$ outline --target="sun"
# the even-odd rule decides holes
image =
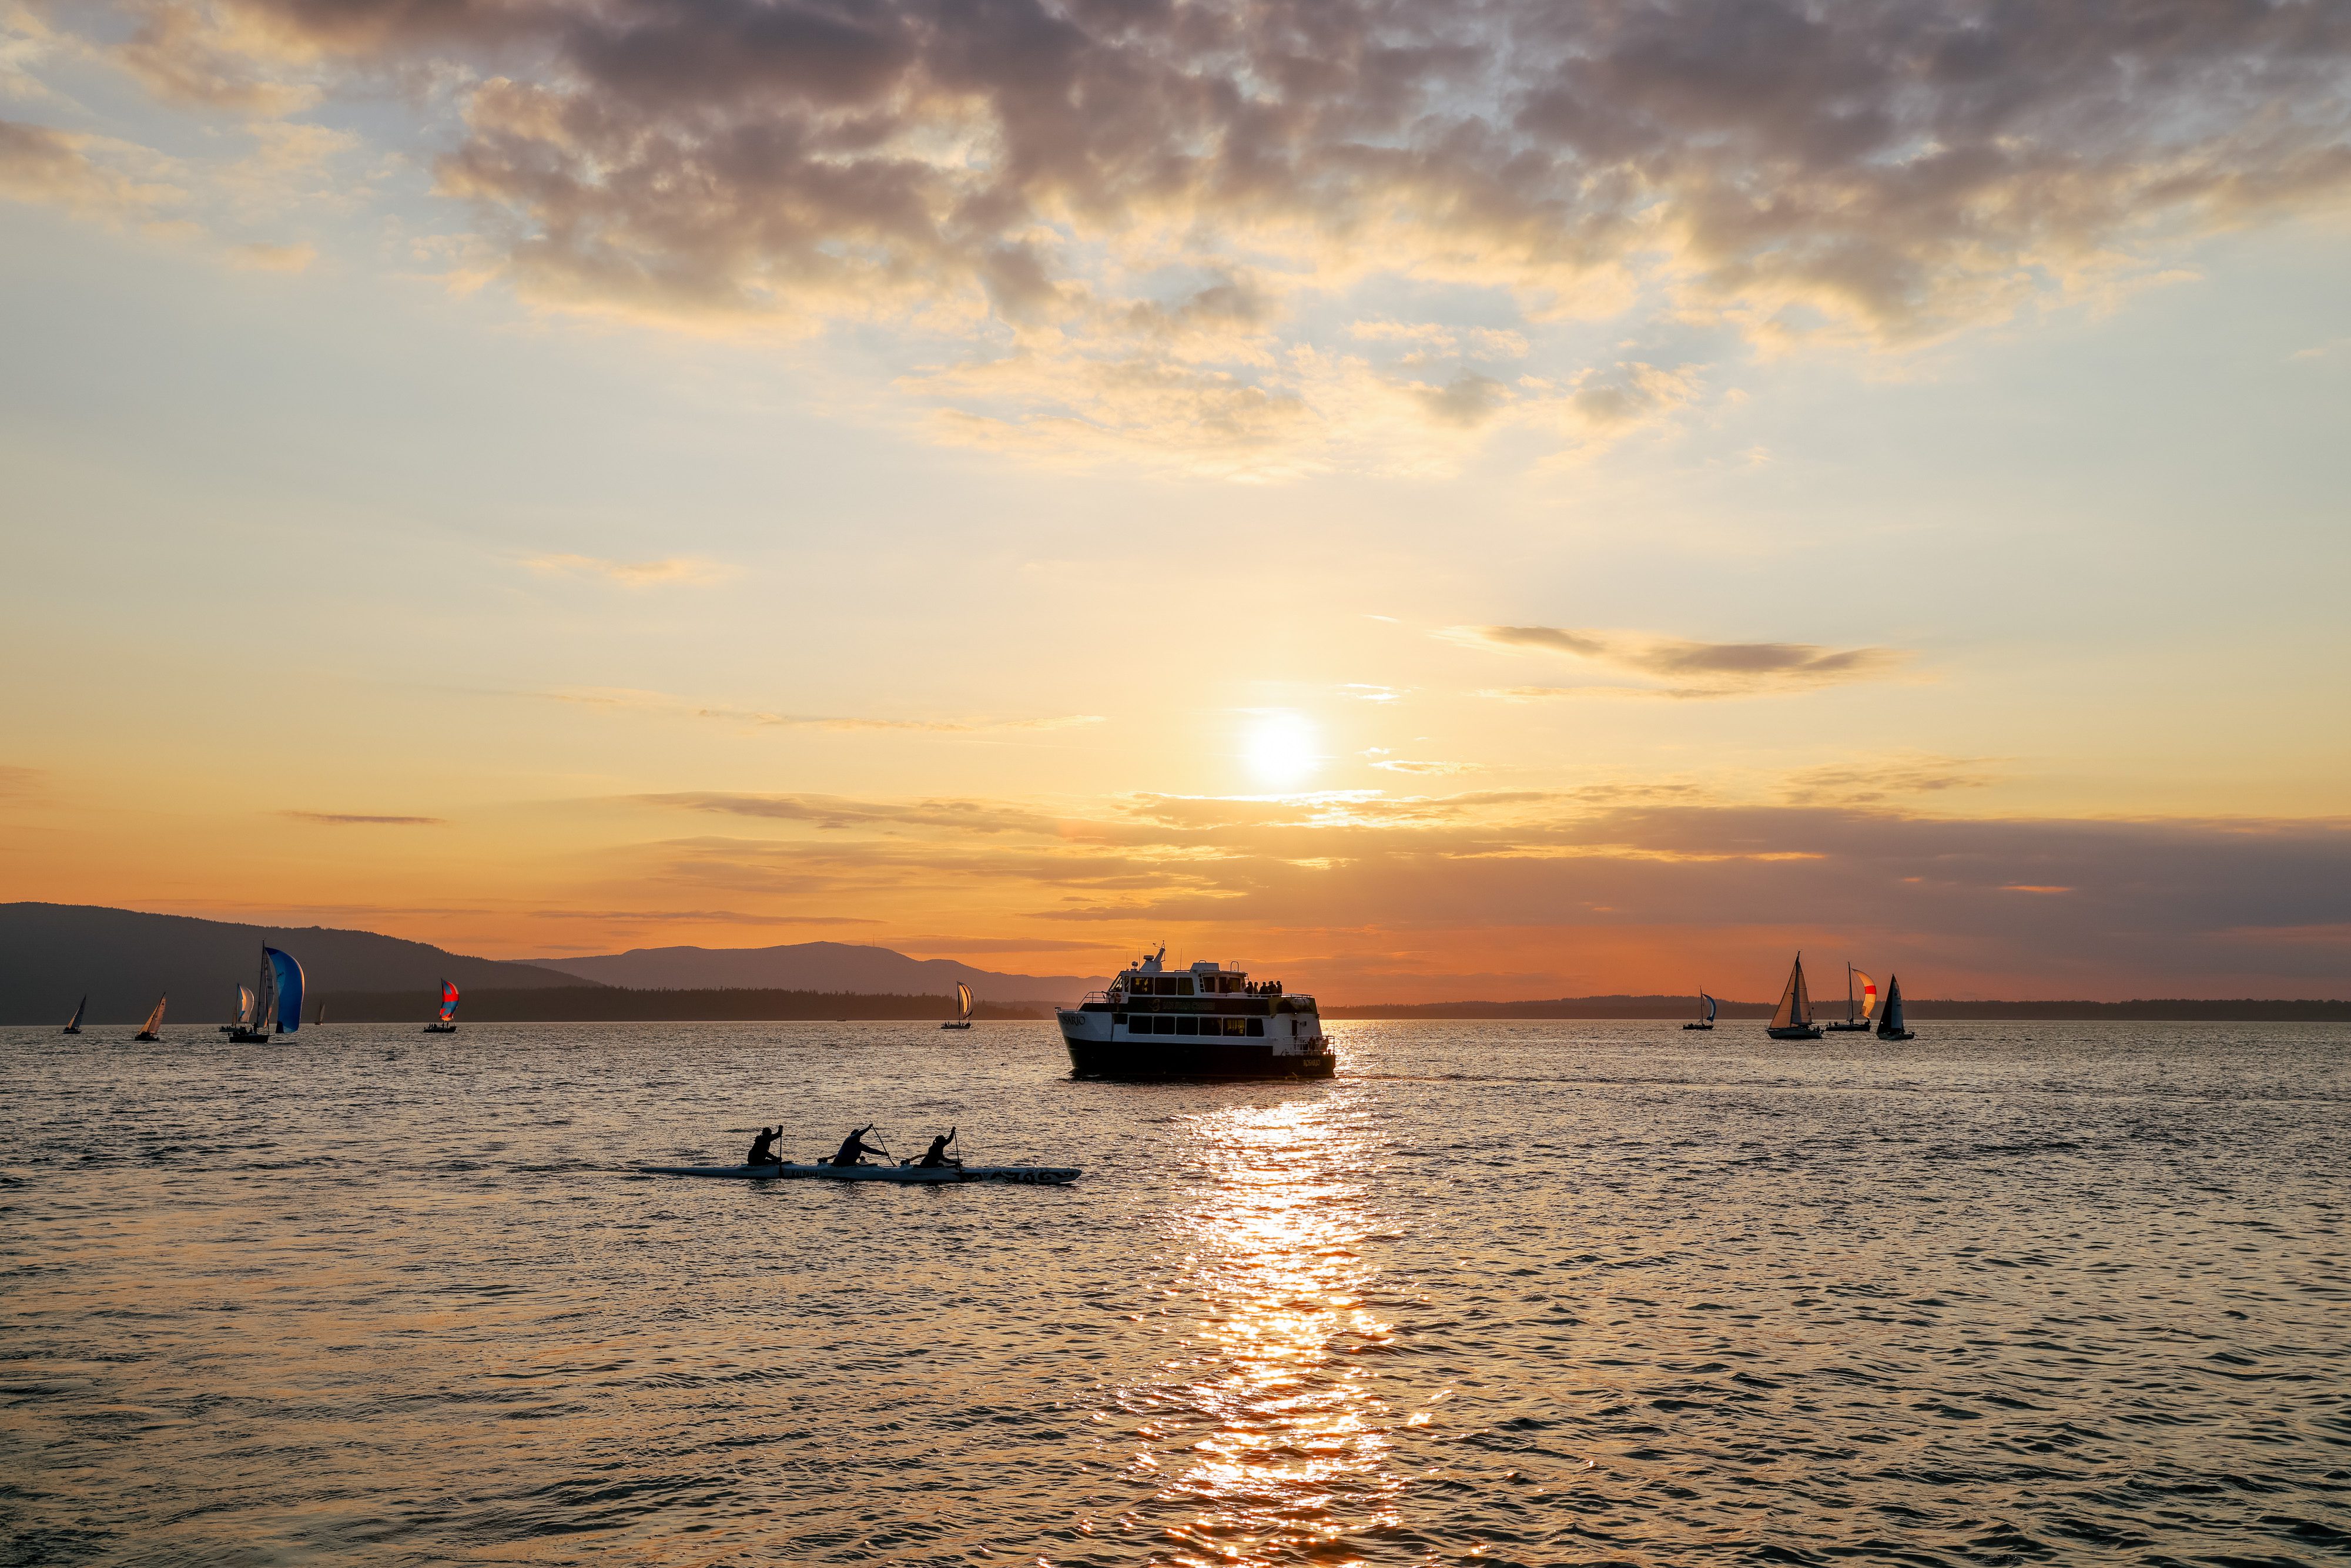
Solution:
[[[1294,712],[1283,711],[1259,714],[1246,737],[1243,753],[1251,770],[1261,783],[1280,789],[1296,787],[1314,772],[1321,760],[1317,747],[1318,737],[1312,726],[1304,716]]]

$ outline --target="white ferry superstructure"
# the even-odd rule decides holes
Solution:
[[[1076,1077],[1142,1079],[1192,1078],[1242,1079],[1331,1077],[1335,1068],[1313,997],[1287,993],[1279,981],[1252,982],[1239,967],[1202,961],[1176,972],[1163,967],[1165,947],[1118,974],[1107,990],[1091,994],[1078,1008],[1059,1009],[1059,1019]]]

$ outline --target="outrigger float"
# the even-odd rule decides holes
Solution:
[[[788,1163],[729,1166],[637,1166],[638,1174],[731,1179],[789,1179],[939,1185],[986,1182],[1033,1185],[1065,1185],[1077,1179],[1082,1171],[1074,1167],[841,1165]]]

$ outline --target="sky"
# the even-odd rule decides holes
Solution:
[[[2351,996],[2351,9],[2295,0],[1849,4],[747,0],[0,0],[0,510],[11,610],[0,629],[0,896],[369,928],[500,957],[841,939],[1028,973],[1102,974],[1160,943],[1349,1002],[1693,991],[1769,999],[1799,947],[1827,990],[1847,959],[1920,997]]]

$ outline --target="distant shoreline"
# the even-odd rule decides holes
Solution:
[[[467,991],[462,998],[457,1016],[460,1022],[732,1021],[855,1020],[946,1020],[957,1016],[956,998],[948,995],[887,994],[742,988],[636,989],[590,985],[571,988]],[[331,992],[320,994],[329,1022],[423,1022],[434,1017],[437,998],[404,992]],[[1042,1019],[1050,1016],[1048,1003],[977,1002],[973,1016],[980,1020]]]
[[[465,990],[457,1014],[461,1023],[763,1021],[921,1021],[947,1019],[956,1015],[954,998],[939,995],[734,988],[639,989],[585,985],[574,988]],[[2009,1001],[1905,999],[1910,1021],[2351,1022],[2351,1000],[2183,999]],[[1694,1018],[1694,998],[1615,996],[1501,1002],[1474,1000],[1413,1004],[1339,1004],[1323,1007],[1322,1017],[1333,1020],[1606,1020],[1685,1022]],[[324,1003],[328,1023],[423,1023],[434,1017],[437,995],[405,990],[314,992],[308,1012]],[[981,1021],[1048,1021],[1056,1003],[1039,998],[1029,1002],[979,1002],[973,1016]],[[1719,1026],[1759,1023],[1773,1010],[1769,1003],[1723,1000],[1719,1002]],[[94,1009],[89,1027],[117,1027],[138,1019],[100,1017]],[[8,1027],[55,1025],[56,1017],[18,1017]],[[1842,1004],[1815,1009],[1821,1022],[1843,1018]],[[207,1021],[199,1010],[194,1018],[173,1013],[172,1025]]]
[[[1908,1020],[1982,1020],[2247,1022],[2351,1022],[2351,1000],[2304,1000],[2150,998],[2116,1002],[2076,1000],[2022,1001],[1905,998],[1905,1011]],[[1537,1001],[1338,1005],[1323,1008],[1322,1017],[1334,1019],[1693,1019],[1695,998],[1659,997],[1602,997]],[[1768,1019],[1774,1009],[1771,1003],[1719,1000],[1718,1022]],[[1823,1023],[1844,1018],[1844,1007],[1815,1002],[1815,1019]]]

